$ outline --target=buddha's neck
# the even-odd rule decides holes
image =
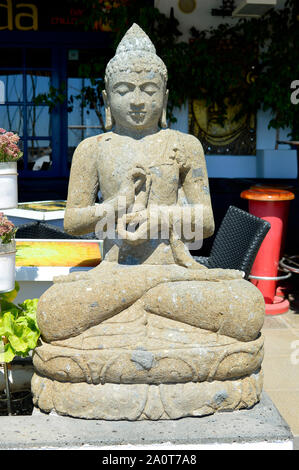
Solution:
[[[129,129],[125,128],[120,125],[115,125],[115,127],[114,132],[119,135],[131,137],[131,138],[139,140],[142,139],[147,136],[155,134],[160,131],[159,130],[158,126],[148,129],[139,129],[135,128],[133,129]]]

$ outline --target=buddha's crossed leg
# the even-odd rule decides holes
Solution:
[[[93,275],[91,270],[87,279],[56,283],[41,296],[38,306],[38,322],[44,341],[49,342],[75,336],[132,306],[139,300],[143,302],[144,310],[205,329],[216,331],[246,341],[255,338],[262,324],[264,309],[262,294],[252,285],[243,279],[240,271],[215,269],[193,270],[174,265],[150,265],[124,266],[103,261],[101,269],[97,269]],[[245,320],[250,327],[243,328]]]

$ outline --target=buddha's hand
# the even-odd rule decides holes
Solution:
[[[134,204],[136,195],[139,193],[143,185],[147,182],[148,178],[148,173],[142,165],[137,165],[128,172],[120,188],[119,196],[126,199],[125,204],[126,209]]]
[[[158,238],[159,232],[159,221],[158,214],[155,213],[151,207],[151,210],[147,209],[136,212],[129,213],[124,215],[118,219],[117,226],[117,231],[120,238],[124,239],[128,244],[137,245],[142,243],[146,240]]]

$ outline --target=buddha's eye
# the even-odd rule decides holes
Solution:
[[[122,96],[123,96],[132,91],[135,87],[135,85],[133,84],[122,82],[120,82],[116,84],[115,85],[113,88],[114,93],[116,93]]]
[[[144,90],[146,94],[148,94],[150,96],[155,95],[153,94],[157,91],[155,90]]]
[[[156,93],[157,89],[157,87],[155,85],[151,84],[146,84],[141,87],[142,91],[149,95],[150,96],[154,95]]]
[[[128,87],[120,87],[115,90],[119,95],[123,96],[130,91]]]

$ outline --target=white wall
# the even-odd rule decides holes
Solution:
[[[291,150],[288,145],[279,145],[280,152],[274,151],[276,137],[274,129],[268,129],[268,124],[271,118],[271,114],[260,111],[257,115],[257,155],[249,156],[215,155],[209,155],[206,157],[209,177],[246,178],[297,178],[297,158],[295,150]],[[183,34],[181,40],[188,40],[190,27],[194,26],[198,29],[207,29],[213,26],[215,27],[224,22],[236,23],[237,19],[217,17],[211,15],[211,8],[219,8],[222,2],[221,0],[197,0],[195,10],[189,14],[182,13],[178,7],[178,0],[156,0],[155,5],[164,14],[169,15],[171,6],[174,8],[174,14],[180,23],[179,29]],[[180,130],[184,132],[188,132],[188,106],[186,105],[176,112],[177,123],[173,124],[172,128]],[[280,134],[280,140],[288,140],[288,130],[282,130]],[[278,7],[282,7],[286,0],[277,0]],[[235,5],[237,6],[241,0],[236,0]]]
[[[193,26],[200,30],[207,29],[211,27],[215,27],[224,22],[234,24],[237,22],[237,18],[232,18],[228,17],[224,18],[211,15],[211,10],[215,8],[218,9],[222,4],[222,0],[195,0],[196,6],[192,13],[187,14],[182,12],[179,7],[179,0],[155,0],[155,5],[162,13],[169,15],[172,6],[174,10],[174,16],[176,17],[180,24],[179,30],[184,34],[180,39],[186,40],[189,36],[189,29]],[[277,0],[277,8],[280,8],[284,6],[286,0]],[[237,6],[245,0],[235,0],[235,6]]]

